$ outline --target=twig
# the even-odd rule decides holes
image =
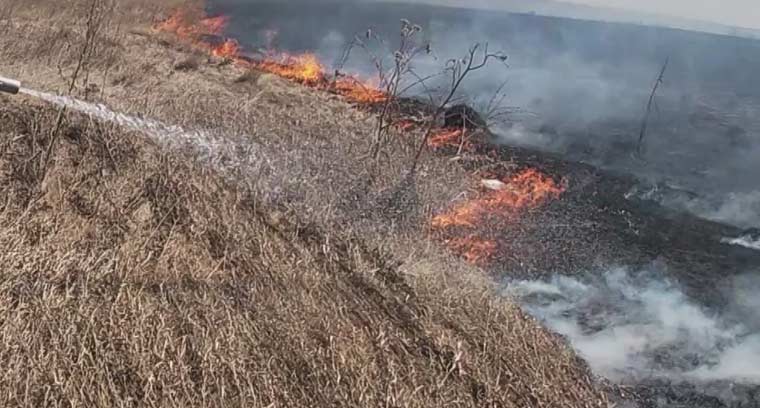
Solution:
[[[471,73],[485,67],[494,58],[504,63],[508,57],[501,53],[489,53],[487,42],[483,47],[483,55],[482,59],[476,61],[477,54],[482,44],[475,44],[468,50],[468,56],[461,60],[451,59],[447,64],[447,70],[451,75],[451,81],[449,90],[446,96],[437,107],[432,117],[421,142],[408,173],[410,176],[415,173],[420,159],[436,126],[436,123],[454,97],[464,81]]]
[[[651,113],[651,109],[659,86],[663,81],[664,75],[666,71],[669,61],[669,56],[665,61],[662,67],[659,75],[654,85],[648,101],[646,111],[643,119],[641,127],[637,147],[637,154],[640,156],[642,152],[643,141],[644,141],[646,134],[648,125],[649,117]]]
[[[89,74],[89,65],[91,60],[94,55],[97,43],[97,39],[104,22],[108,15],[107,10],[113,11],[113,7],[106,7],[102,0],[90,0],[85,22],[85,31],[84,42],[78,57],[76,65],[69,84],[68,95],[72,94],[76,87],[76,83],[82,71],[84,71],[87,77]],[[51,139],[47,147],[43,161],[43,166],[42,171],[44,175],[47,171],[54,147],[60,135],[66,108],[62,107],[59,111],[55,126],[51,135]]]

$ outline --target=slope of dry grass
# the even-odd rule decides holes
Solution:
[[[0,328],[3,404],[117,406],[134,403],[165,405],[338,406],[598,406],[600,398],[573,354],[509,303],[493,296],[487,288],[436,269],[435,259],[414,263],[414,279],[400,272],[397,261],[335,231],[329,233],[286,212],[261,209],[255,199],[203,169],[143,142],[139,137],[78,118],[68,118],[55,155],[55,165],[44,172],[37,159],[55,120],[55,111],[4,99],[0,107],[3,117],[2,196],[6,197],[0,217],[0,305],[3,319]]]
[[[235,82],[244,73],[159,36],[122,27],[109,32],[74,92],[78,96],[186,126],[213,129],[233,147],[211,160],[197,162],[192,151],[167,149],[141,136],[67,112],[58,128],[58,111],[24,98],[0,97],[0,348],[0,406],[435,406],[576,407],[605,406],[605,398],[583,365],[563,342],[523,315],[513,303],[497,296],[479,271],[445,255],[429,243],[419,225],[434,208],[443,206],[467,186],[467,176],[443,159],[427,158],[412,197],[401,205],[393,190],[412,152],[408,143],[396,143],[383,162],[367,171],[362,155],[371,142],[372,118],[337,99],[266,76]],[[1,39],[0,71],[43,90],[66,90],[81,33],[63,17],[41,18],[44,2],[17,15],[8,34]],[[221,162],[233,163],[225,173],[219,172]]]

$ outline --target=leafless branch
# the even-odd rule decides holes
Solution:
[[[76,88],[77,81],[83,73],[86,80],[89,76],[90,65],[98,49],[98,41],[102,31],[114,14],[115,4],[113,0],[89,0],[85,14],[83,18],[84,34],[73,72],[71,75],[67,94],[71,95]],[[43,167],[43,175],[47,170],[54,147],[59,137],[63,122],[66,110],[65,108],[61,108],[58,113],[56,124],[51,135],[51,139],[47,147],[45,154],[42,159]]]
[[[669,56],[665,61],[662,67],[658,77],[654,85],[648,101],[645,114],[643,118],[638,141],[637,148],[637,152],[639,156],[642,154],[643,143],[646,136],[647,129],[648,127],[648,123],[652,108],[659,85],[663,83],[664,75],[667,69],[669,61]]]
[[[472,73],[483,68],[492,60],[497,60],[506,65],[507,56],[501,53],[490,53],[488,50],[488,44],[478,44],[473,45],[469,50],[467,55],[462,59],[452,59],[447,62],[445,70],[451,76],[450,81],[450,87],[446,95],[437,106],[425,132],[424,136],[418,148],[410,169],[409,174],[411,176],[415,173],[420,159],[426,147],[436,125],[439,119],[455,96],[465,79]],[[479,53],[481,46],[483,49],[482,53]]]

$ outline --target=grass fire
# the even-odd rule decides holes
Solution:
[[[741,408],[760,406],[760,322],[757,318],[760,262],[757,230],[720,222],[743,209],[756,195],[746,191],[709,221],[697,216],[707,201],[700,194],[726,175],[726,166],[709,173],[683,157],[701,147],[743,169],[752,168],[754,127],[739,120],[754,113],[754,71],[725,66],[739,49],[745,61],[760,60],[752,40],[573,18],[506,12],[500,2],[474,7],[455,0],[442,7],[421,1],[285,0],[0,0],[0,352],[0,406],[302,407]],[[711,181],[702,191],[688,189],[693,172]],[[705,143],[706,128],[724,142]],[[740,81],[740,93],[722,87]],[[690,136],[669,138],[685,128]]]
[[[315,88],[328,90],[341,95],[354,102],[368,104],[386,101],[386,94],[368,81],[362,81],[355,77],[347,76],[329,78],[324,67],[315,54],[307,53],[299,55],[292,55],[274,50],[267,50],[264,56],[248,57],[238,41],[224,36],[229,19],[225,16],[208,17],[201,11],[193,11],[181,8],[175,10],[169,18],[155,25],[156,30],[174,34],[217,57],[233,60],[237,64],[248,69],[254,69],[275,74],[284,78]]]
[[[462,202],[448,211],[435,216],[431,222],[432,229],[443,238],[449,248],[469,261],[480,265],[488,264],[499,249],[499,243],[495,240],[490,240],[478,234],[491,234],[495,231],[499,231],[503,224],[512,222],[524,212],[532,210],[554,199],[558,199],[564,191],[564,187],[545,175],[534,169],[527,169],[503,180],[492,189],[486,189],[475,198]]]

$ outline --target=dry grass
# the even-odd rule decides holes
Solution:
[[[438,252],[419,227],[430,214],[467,188],[467,175],[444,159],[429,157],[420,168],[421,177],[409,194],[399,194],[399,178],[414,153],[413,143],[395,143],[379,166],[367,170],[362,155],[370,149],[374,118],[330,96],[288,84],[268,75],[252,75],[237,83],[244,71],[194,54],[187,46],[143,31],[108,26],[100,40],[86,79],[79,81],[74,93],[128,111],[192,127],[213,129],[232,146],[204,162],[192,161],[193,151],[168,150],[138,135],[66,113],[60,132],[55,132],[57,111],[20,98],[0,98],[0,269],[0,365],[0,405],[53,406],[436,406],[572,407],[605,406],[606,400],[584,366],[562,341],[525,317],[511,301],[498,297],[479,271]],[[47,17],[50,3],[17,12],[10,35],[0,38],[0,71],[40,89],[65,91],[82,32],[58,17]],[[41,159],[53,133],[61,133],[47,168]],[[65,33],[69,51],[49,44],[55,33]],[[191,59],[199,63],[194,70],[174,70],[175,65]],[[87,91],[91,83],[98,84],[98,92]]]
[[[297,220],[291,213],[263,210],[251,196],[198,167],[164,153],[134,136],[73,117],[55,154],[55,166],[44,176],[34,164],[55,119],[55,112],[30,106],[12,107],[6,99],[0,106],[4,122],[2,166],[2,196],[7,197],[0,216],[0,315],[2,405],[64,405],[115,406],[139,404],[167,406],[208,405],[285,406],[598,406],[600,399],[582,366],[560,341],[526,318],[510,303],[494,297],[486,287],[449,276],[447,283],[440,280],[449,273],[421,261],[408,265],[416,277],[410,279],[400,272],[393,259],[367,248],[366,244]]]

